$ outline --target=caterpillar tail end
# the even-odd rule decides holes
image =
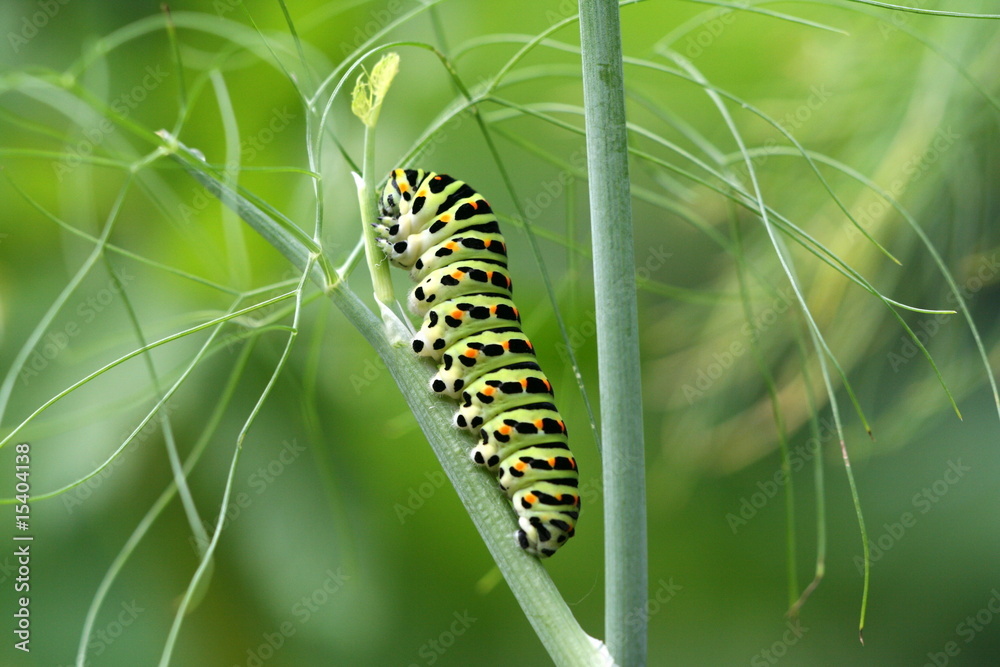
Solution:
[[[558,541],[553,532],[543,526],[541,521],[535,517],[522,516],[518,520],[519,528],[514,535],[515,539],[520,547],[528,554],[543,559],[551,557],[568,538],[563,536],[562,541]]]

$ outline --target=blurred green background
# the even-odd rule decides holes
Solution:
[[[985,369],[963,317],[899,311],[931,351],[964,417],[958,420],[932,370],[882,304],[789,237],[782,238],[811,312],[848,377],[875,435],[870,440],[838,377],[833,381],[873,550],[865,644],[858,644],[861,541],[828,400],[800,310],[760,220],[704,184],[721,185],[698,161],[750,185],[732,134],[701,86],[669,73],[630,63],[626,68],[634,148],[656,159],[633,161],[643,377],[634,399],[645,415],[648,484],[650,665],[1000,665],[999,422]],[[376,353],[321,297],[307,304],[289,363],[247,436],[208,590],[182,626],[172,665],[546,665],[550,660],[504,584]],[[284,260],[165,158],[141,168],[117,205],[128,170],[78,159],[86,154],[129,163],[157,148],[147,132],[178,127],[180,76],[157,2],[18,1],[0,3],[0,194],[0,357],[10,393],[0,426],[3,437],[48,399],[139,345],[130,307],[146,341],[157,340],[223,314],[239,293],[267,287],[246,304],[292,289],[274,285],[297,277]],[[714,85],[769,115],[808,149],[859,170],[899,200],[924,230],[965,297],[993,369],[998,364],[999,40],[994,21],[922,16],[829,1],[752,5],[812,22],[691,3],[645,2],[622,9],[625,54],[678,70],[664,52],[671,46]],[[476,124],[465,114],[446,124],[415,165],[396,163],[456,97],[446,71],[429,51],[401,45],[402,70],[384,108],[378,132],[378,171],[418,165],[465,179],[513,218],[518,200],[537,235],[591,400],[597,388],[582,136],[491,102],[481,104],[516,190],[507,192]],[[239,183],[312,233],[316,199],[306,170],[305,111],[275,56],[307,91],[315,83],[299,65],[279,4],[264,2],[240,2],[172,2],[189,106],[178,138],[218,164],[239,156]],[[86,613],[106,570],[172,477],[160,424],[156,418],[102,474],[64,494],[32,504],[32,652],[12,649],[14,542],[0,548],[5,665],[72,665]],[[820,166],[840,205],[800,157],[758,154],[753,163],[765,201],[894,300],[930,310],[956,304],[926,248],[898,211],[837,169]],[[414,2],[289,2],[312,72],[321,80],[369,37],[414,12],[376,42],[425,42],[457,57],[456,70],[470,88],[489,80],[521,45],[511,35],[535,36],[576,11],[572,2],[441,3],[433,13]],[[546,565],[586,631],[603,636],[600,457],[522,224],[506,222],[523,322],[557,388],[582,472],[584,510],[575,540]],[[96,617],[86,665],[156,665],[177,605],[198,563],[189,522],[175,498],[129,558]],[[50,492],[83,477],[112,455],[158,400],[147,363],[137,357],[81,387],[30,422],[15,438],[32,443],[32,493]],[[288,332],[262,332],[203,458],[189,476],[194,502],[209,531],[215,523],[237,435],[274,369]],[[250,333],[263,322],[291,323],[278,305],[229,325],[168,404],[169,425],[183,458],[202,435]],[[363,132],[348,110],[353,74],[332,107],[322,165],[324,248],[336,265],[345,260],[361,235],[351,169],[332,141],[360,163]],[[543,46],[531,52],[496,95],[582,128],[577,54]],[[797,595],[813,576],[818,527],[813,462],[825,464],[827,574],[793,623],[785,618],[789,599],[779,432],[792,452]],[[163,387],[177,380],[208,336],[200,331],[149,354]],[[748,148],[792,145],[775,128],[730,100],[727,106]],[[73,283],[96,246],[53,221],[99,237],[116,209],[108,242],[134,255],[108,251]],[[10,444],[0,454],[1,495],[12,496],[14,455]],[[7,371],[48,312],[53,314],[24,366]],[[841,205],[896,258],[898,266],[856,232]],[[370,306],[370,283],[362,262],[349,283]],[[750,326],[739,299],[741,264],[753,310]],[[781,427],[777,427],[761,367],[773,380]],[[551,39],[576,45],[578,27],[570,22]],[[226,147],[226,122],[238,126],[238,145]],[[995,3],[969,2],[962,11],[995,11]],[[820,426],[819,447],[810,442],[810,414]],[[401,296],[407,276],[393,276]]]

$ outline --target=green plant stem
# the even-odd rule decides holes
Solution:
[[[410,352],[407,346],[390,343],[383,323],[338,276],[333,283],[326,279],[327,274],[313,261],[308,277],[323,289],[333,303],[372,346],[383,360],[425,435],[526,616],[556,665],[568,667],[597,667],[612,664],[597,642],[583,631],[540,562],[524,554],[512,537],[513,514],[508,501],[497,489],[495,478],[469,461],[467,444],[458,438],[449,418],[455,404],[430,392],[427,387],[434,368]],[[226,184],[211,168],[179,144],[167,140],[173,155],[195,179],[221,200],[234,207],[238,214],[300,270],[306,270],[311,252],[303,240],[237,192],[225,192]]]
[[[647,586],[647,551],[644,458],[641,401],[634,398],[640,382],[636,292],[619,9],[616,0],[579,0],[586,136],[593,249],[605,502],[605,627],[607,644],[616,662],[624,667],[645,664],[647,651],[645,614]]]
[[[365,244],[365,254],[372,280],[375,298],[381,303],[391,307],[395,300],[393,292],[389,265],[384,253],[378,248],[372,224],[374,222],[375,198],[372,193],[372,184],[375,183],[374,170],[375,129],[366,125],[365,134],[363,168],[363,181],[357,181],[358,193]]]

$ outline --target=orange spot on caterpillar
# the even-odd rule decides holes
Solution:
[[[542,419],[538,419],[533,422],[536,428],[541,429],[544,423]]]
[[[484,239],[483,244],[484,242],[484,248],[489,248],[492,242],[492,241],[488,239]]]
[[[522,471],[528,466],[523,462],[520,461],[515,464],[514,468],[519,471]]]
[[[457,319],[462,319],[463,315],[463,311],[457,309],[453,311],[452,310],[451,316],[452,318]]]
[[[502,425],[498,431],[501,435],[507,435],[511,432],[512,428],[508,425]]]
[[[442,178],[440,175],[436,175],[433,180],[440,180]]]
[[[487,396],[491,396],[495,393],[496,389],[493,387],[487,387],[483,389],[482,393]]]
[[[506,340],[501,343],[501,345],[504,349],[509,351],[510,347],[510,340]]]
[[[421,197],[425,197],[427,196],[427,192],[426,190],[422,190],[417,193],[417,196]]]
[[[528,384],[528,378],[524,378],[520,380],[521,387],[523,388],[527,388]]]
[[[408,191],[410,189],[408,183],[403,182],[399,184],[400,193]]]
[[[453,251],[457,249],[459,245],[453,242],[448,242],[445,246],[448,250],[452,250]]]
[[[451,216],[446,214],[445,214],[441,216],[440,216],[439,220],[446,223],[451,221]]]
[[[462,278],[463,274],[464,275],[462,271],[458,270],[457,270],[451,274],[451,277],[457,280]]]
[[[466,357],[469,358],[473,358],[477,356],[478,352],[475,350],[471,348],[467,348],[467,350],[462,354]]]
[[[524,496],[524,500],[528,503],[532,505],[536,503],[538,499],[535,495],[531,494],[528,494]]]
[[[473,208],[474,210],[478,210],[478,201],[471,201],[470,204]]]
[[[548,463],[551,467],[555,467],[557,459],[554,457],[549,459],[548,458]]]

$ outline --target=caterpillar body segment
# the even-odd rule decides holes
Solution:
[[[427,311],[424,321],[412,342],[412,349],[420,356],[429,356],[438,362],[446,348],[471,334],[494,328],[515,325],[519,325],[520,321],[517,309],[511,300],[491,295],[474,294],[445,301]]]
[[[462,390],[465,386],[490,371],[518,364],[535,364],[535,354],[532,344],[517,326],[479,332],[449,347],[442,356],[437,374],[431,379],[431,387],[433,391],[447,395],[453,398],[459,398]]]
[[[456,262],[478,260],[506,267],[507,259],[506,245],[501,233],[480,233],[453,236],[446,241],[425,251],[414,263],[410,271],[411,279],[418,283],[431,272]]]
[[[566,426],[555,405],[552,386],[536,361],[534,348],[521,329],[520,316],[512,300],[512,281],[507,266],[507,247],[489,203],[468,184],[448,176],[418,169],[396,169],[391,172],[379,198],[379,222],[375,224],[377,241],[391,263],[408,271],[417,284],[409,296],[409,308],[424,319],[411,344],[414,352],[438,362],[438,370],[431,382],[431,390],[460,400],[454,424],[479,435],[479,441],[471,451],[472,460],[496,472],[501,488],[506,492],[518,517],[517,543],[530,554],[543,558],[550,556],[574,534],[580,508],[576,460],[569,449]]]
[[[474,287],[479,293],[496,295],[511,298],[511,281],[505,267],[484,261],[466,261],[456,263],[437,269],[424,278],[411,293],[408,304],[411,311],[419,315],[425,315],[428,309],[436,303],[440,303],[456,297],[468,294],[470,289]]]
[[[494,469],[510,455],[525,447],[551,439],[556,440],[560,438],[565,442],[566,427],[553,403],[536,403],[528,406],[512,409],[498,415],[484,424],[480,430],[480,441],[472,451],[473,462]]]
[[[456,427],[475,430],[498,414],[516,407],[538,402],[554,400],[551,384],[537,365],[529,362],[526,366],[519,364],[502,368],[490,373],[471,384],[462,392],[460,407],[455,417]]]

